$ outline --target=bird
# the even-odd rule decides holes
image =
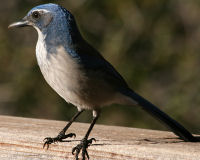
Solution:
[[[91,110],[93,114],[93,117],[89,128],[85,135],[78,145],[72,149],[72,153],[75,157],[78,160],[79,154],[82,152],[81,156],[83,160],[87,158],[89,159],[88,148],[96,138],[88,138],[96,122],[100,115],[101,111],[104,106],[108,106],[112,104],[121,104],[135,107],[139,107],[160,121],[181,139],[187,142],[196,142],[199,140],[180,124],[153,104],[138,94],[132,89],[128,85],[125,80],[107,60],[91,45],[85,40],[80,32],[75,19],[71,12],[58,4],[50,3],[37,6],[31,9],[24,18],[17,22],[12,23],[8,28],[31,26],[37,30],[38,35],[38,39],[36,47],[36,58],[40,69],[44,78],[51,87],[67,102],[72,104],[77,107],[77,112],[60,132],[57,136],[52,138],[50,137],[45,138],[43,148],[49,148],[49,145],[55,142],[62,142],[69,137],[76,137],[75,133],[70,133],[66,134],[66,132],[70,126],[83,111],[87,110]]]

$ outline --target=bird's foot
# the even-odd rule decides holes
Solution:
[[[83,138],[80,143],[81,144],[79,144],[75,147],[72,149],[72,154],[74,155],[75,153],[76,160],[78,160],[78,156],[81,150],[82,150],[82,160],[85,160],[86,155],[88,159],[89,160],[89,156],[87,150],[87,149],[92,143],[92,141],[97,141],[93,138],[92,138],[88,140],[87,138]]]
[[[66,134],[62,132],[61,132],[57,135],[59,136],[53,137],[55,138],[47,137],[43,140],[45,141],[43,147],[44,149],[46,145],[48,150],[50,144],[57,142],[68,142],[63,140],[69,137],[74,137],[75,139],[76,135],[77,134],[72,133]]]

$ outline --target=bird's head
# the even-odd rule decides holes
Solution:
[[[16,27],[20,27],[31,26],[37,29],[37,30],[39,29],[40,31],[45,30],[52,22],[54,25],[54,27],[62,27],[64,26],[60,26],[64,24],[64,23],[69,24],[71,20],[72,21],[74,20],[73,15],[68,11],[59,5],[50,3],[51,4],[45,4],[37,6],[30,10],[26,16],[21,20],[17,22],[13,23],[9,25],[9,28]]]
[[[52,46],[64,44],[69,44],[69,46],[71,46],[77,42],[81,41],[82,37],[79,31],[74,18],[72,14],[67,10],[61,6],[60,5],[49,3],[51,4],[45,4],[37,6],[30,10],[25,17],[21,20],[10,25],[9,24],[9,28],[16,27],[21,27],[30,26],[34,27],[37,31],[39,36],[39,39],[45,40],[46,45],[49,44],[49,46]]]

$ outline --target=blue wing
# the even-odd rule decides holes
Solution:
[[[105,82],[109,83],[110,86],[111,84],[114,88],[121,89],[129,88],[126,82],[123,78],[108,61],[106,61],[102,55],[84,40],[80,41],[79,41],[78,45],[74,46],[73,47],[73,55],[75,59],[76,57],[83,67],[87,74],[87,71],[91,71],[99,73],[100,74],[95,74],[97,77],[98,75],[100,76],[95,78],[104,78]]]

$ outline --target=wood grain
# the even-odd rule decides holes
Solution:
[[[90,136],[94,137],[98,140],[88,149],[91,160],[200,160],[200,143],[193,143],[183,142],[180,140],[173,134],[168,132],[131,128],[123,127],[96,125]],[[66,122],[52,120],[48,120],[25,118],[18,117],[0,116],[0,160],[65,160],[75,159],[71,153],[72,147],[77,145],[84,135],[90,124],[74,123],[68,131],[69,132],[73,132],[77,135],[76,139],[70,138],[71,142],[60,143],[52,144],[48,150],[42,148],[44,138],[50,136],[56,136],[61,129],[65,126]]]

